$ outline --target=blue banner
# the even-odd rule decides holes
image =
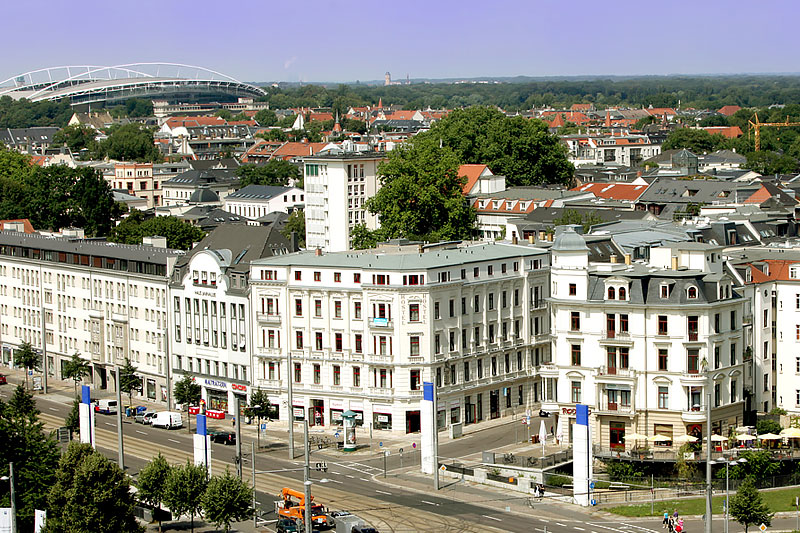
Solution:
[[[198,414],[196,417],[196,426],[197,434],[205,436],[207,435],[207,420],[206,415]]]
[[[576,406],[576,423],[580,425],[588,426],[588,418],[589,414],[588,405],[578,404]]]
[[[90,386],[86,385],[82,385],[82,398],[81,403],[87,404],[87,405],[91,403],[91,391]]]
[[[433,383],[431,382],[423,382],[423,400],[432,402],[434,400],[434,396]]]

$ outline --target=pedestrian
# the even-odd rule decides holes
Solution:
[[[673,515],[674,520],[677,521],[679,517],[679,514],[677,509],[675,509]]]
[[[674,522],[672,518],[670,518],[668,522],[668,529],[669,533],[673,533],[674,531]]]
[[[677,533],[682,533],[680,532],[684,531],[684,522],[682,518],[681,517],[678,521],[678,525],[680,528],[679,532]]]
[[[668,511],[665,510],[663,515],[662,528],[666,529],[668,526],[669,519],[669,515]]]
[[[236,417],[233,417],[232,420],[232,426],[235,427],[236,423]]]

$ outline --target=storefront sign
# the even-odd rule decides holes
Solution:
[[[384,415],[378,414],[377,417],[378,422],[385,423],[386,423],[389,421],[389,417],[388,415]]]
[[[245,385],[237,384],[233,383],[232,382],[231,387],[233,390],[246,392],[247,390],[247,386]]]
[[[576,409],[574,408],[568,408],[564,407],[563,409],[562,407],[562,414],[567,415],[575,415],[576,413]],[[588,409],[588,414],[592,413],[591,409]]]
[[[342,414],[343,414],[341,410],[331,410],[331,419],[334,423],[338,423],[342,421]]]
[[[341,400],[330,400],[329,403],[331,409],[343,409],[343,401]]]
[[[217,296],[214,292],[205,291],[199,290],[197,290],[196,292],[195,290],[195,294],[199,296],[204,296],[211,297],[213,298]]]
[[[296,407],[294,408],[293,409],[293,416],[297,418],[302,418],[304,415],[304,408],[300,407],[301,408]]]
[[[225,389],[227,389],[227,384],[226,382],[210,379],[205,379],[205,384],[207,385]]]

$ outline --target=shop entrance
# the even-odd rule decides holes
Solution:
[[[499,418],[500,414],[500,393],[499,389],[497,390],[490,391],[490,418],[493,419]]]
[[[99,388],[104,390],[108,388],[106,368],[101,367],[95,367],[95,371],[98,379],[98,384]]]
[[[406,414],[406,433],[415,433],[421,431],[421,422],[420,411],[408,411]]]
[[[611,421],[610,424],[610,445],[611,449],[625,449],[625,426],[624,422],[615,422]]]
[[[311,407],[309,407],[309,426],[324,426],[324,400],[311,399]]]
[[[227,392],[222,391],[218,391],[211,389],[207,389],[208,403],[208,408],[214,410],[218,410],[226,412],[228,411],[228,396]]]

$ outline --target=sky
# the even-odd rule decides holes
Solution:
[[[41,0],[35,3],[9,2],[3,9],[3,56],[0,62],[0,81],[30,70],[59,65],[115,65],[140,62],[170,62],[204,66],[247,82],[287,81],[291,82],[381,80],[388,70],[394,79],[531,76],[715,74],[800,72],[796,27],[800,8],[798,0],[590,0],[381,0],[363,1],[341,0],[121,0]]]

